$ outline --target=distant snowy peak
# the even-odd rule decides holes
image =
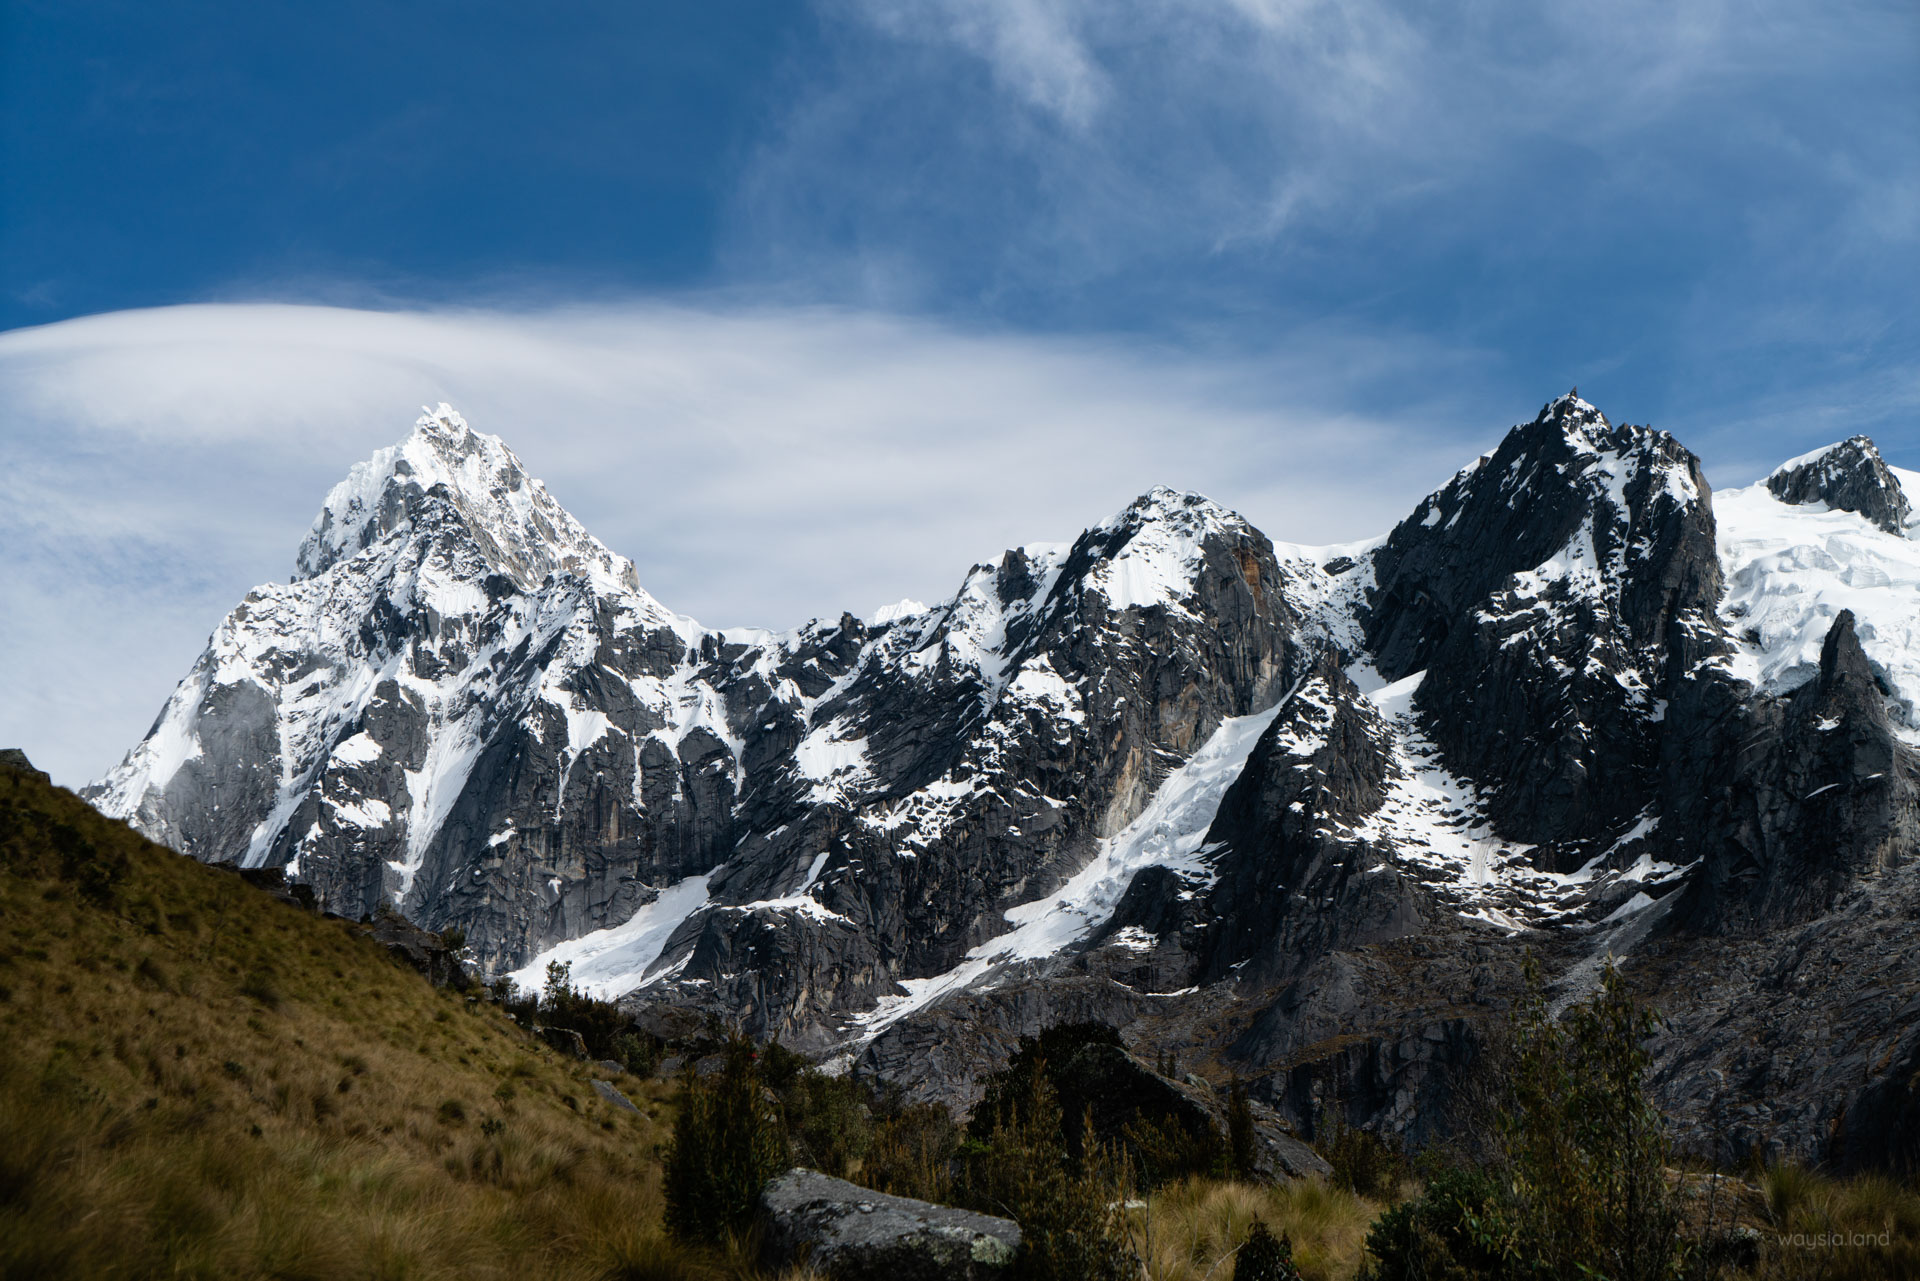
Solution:
[[[1766,490],[1782,502],[1797,505],[1823,503],[1832,510],[1858,513],[1886,532],[1902,536],[1915,519],[1912,506],[1895,471],[1886,464],[1871,439],[1862,434],[1786,462],[1765,479]]]
[[[1216,530],[1243,530],[1251,528],[1241,515],[1198,493],[1159,485],[1145,492],[1095,529],[1100,531],[1125,533],[1129,537],[1150,526],[1194,539]]]
[[[260,585],[224,620],[148,735],[90,794],[99,808],[196,857],[285,865],[314,883],[326,901],[357,909],[407,893],[464,797],[483,754],[512,752],[520,737],[551,753],[561,793],[572,762],[606,731],[606,716],[575,687],[609,649],[634,668],[620,703],[670,750],[713,700],[711,691],[684,677],[707,636],[693,621],[668,612],[639,588],[633,567],[590,536],[496,437],[474,431],[445,404],[421,417],[409,438],[357,465],[330,493],[299,552],[292,581]]]
[[[492,569],[509,577],[522,591],[536,588],[550,574],[566,571],[597,582],[604,587],[639,589],[633,564],[609,551],[560,506],[498,437],[472,430],[461,415],[444,403],[422,414],[409,438],[354,466],[348,476],[329,493],[297,555],[295,582],[316,577],[415,520],[424,501],[447,504],[482,550]]]
[[[911,598],[904,598],[896,602],[878,607],[873,611],[872,620],[875,626],[884,626],[925,613],[927,609],[926,604]]]
[[[1232,572],[1259,582],[1258,559],[1272,560],[1272,545],[1236,513],[1202,496],[1161,486],[1147,492],[1102,524],[1083,531],[1072,543],[1032,543],[1006,551],[997,563],[976,564],[953,598],[929,609],[908,601],[884,611],[875,622],[899,624],[882,648],[903,657],[906,670],[917,666],[907,655],[939,641],[946,662],[978,673],[992,703],[1026,659],[1064,628],[1077,627],[1085,597],[1096,595],[1113,614],[1158,610],[1189,616],[1210,553],[1232,567]]]
[[[1700,502],[1706,490],[1696,459],[1665,431],[1610,423],[1598,409],[1571,393],[1547,404],[1533,422],[1514,427],[1499,447],[1485,455],[1421,503],[1396,532],[1441,529],[1449,532],[1473,517],[1471,507],[1497,506],[1515,514],[1534,536],[1527,546],[1548,539],[1541,547],[1550,554],[1513,568],[1538,568],[1555,553],[1581,551],[1567,546],[1561,534],[1590,535],[1606,545],[1591,550],[1618,556],[1631,550],[1631,541],[1610,537]],[[1509,562],[1526,561],[1532,556],[1516,547],[1498,559]]]

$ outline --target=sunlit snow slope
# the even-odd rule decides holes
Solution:
[[[1829,509],[1824,503],[1789,504],[1776,499],[1764,482],[1715,495],[1720,553],[1728,587],[1721,615],[1740,646],[1736,672],[1771,691],[1788,690],[1806,682],[1816,672],[1826,634],[1841,610],[1853,610],[1862,647],[1891,688],[1890,709],[1907,740],[1920,743],[1920,540],[1920,519],[1899,535],[1883,530],[1856,512]],[[1908,493],[1920,494],[1920,473],[1890,469]]]

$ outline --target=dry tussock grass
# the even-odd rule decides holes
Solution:
[[[234,876],[153,847],[70,796],[0,770],[0,1135],[0,1275],[46,1277],[508,1278],[660,1278],[747,1275],[742,1257],[695,1257],[661,1238],[658,1144],[666,1135],[666,1083],[621,1080],[642,1113],[614,1109],[594,1093],[585,1065],[557,1057],[488,1005],[432,986],[337,921],[315,918],[257,892]],[[107,892],[75,871],[76,858],[114,869]]]
[[[1151,1197],[1144,1213],[1134,1215],[1133,1236],[1149,1281],[1225,1281],[1233,1275],[1232,1253],[1245,1240],[1256,1219],[1264,1221],[1275,1236],[1285,1234],[1293,1241],[1295,1263],[1308,1281],[1344,1281],[1356,1275],[1363,1261],[1366,1230],[1382,1207],[1317,1179],[1272,1186],[1194,1179],[1164,1188]]]

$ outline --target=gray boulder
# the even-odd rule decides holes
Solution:
[[[595,1079],[592,1083],[594,1089],[601,1099],[621,1110],[638,1113],[639,1109],[620,1091],[607,1081]]]
[[[837,1281],[969,1281],[1012,1276],[1021,1241],[1020,1227],[1012,1221],[877,1192],[809,1170],[793,1169],[771,1181],[761,1194],[765,1262],[774,1269],[801,1262]]]

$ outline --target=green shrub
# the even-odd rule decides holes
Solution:
[[[1575,1275],[1589,1267],[1615,1281],[1654,1281],[1676,1275],[1683,1263],[1680,1217],[1664,1172],[1671,1150],[1663,1117],[1647,1096],[1644,1083],[1652,1058],[1644,1044],[1657,1027],[1657,1016],[1636,1004],[1614,966],[1604,968],[1600,989],[1557,1022],[1549,1016],[1532,962],[1528,963],[1531,992],[1515,1027],[1512,1077],[1498,1131],[1516,1221],[1530,1261],[1556,1275]]]
[[[1465,1281],[1469,1278],[1492,1278],[1507,1275],[1518,1246],[1499,1182],[1483,1172],[1464,1169],[1444,1169],[1434,1173],[1421,1197],[1392,1207],[1373,1224],[1367,1235],[1367,1251],[1373,1261],[1362,1275],[1368,1281]]]
[[[1047,1075],[1045,1059],[1030,1055],[1019,1078],[1000,1080],[984,1137],[961,1146],[957,1200],[972,1208],[1014,1219],[1023,1229],[1022,1281],[1133,1281],[1142,1266],[1129,1241],[1124,1208],[1132,1180],[1124,1152],[1106,1144],[1090,1143],[1076,1161],[1070,1161],[1065,1145],[1060,1104]]]
[[[1636,1004],[1614,967],[1605,967],[1599,990],[1556,1022],[1548,1011],[1535,966],[1528,962],[1529,996],[1515,1011],[1493,1090],[1494,1145],[1486,1170],[1439,1170],[1418,1200],[1395,1207],[1377,1221],[1367,1240],[1373,1281],[1463,1277],[1603,1277],[1611,1281],[1668,1281],[1685,1273],[1688,1260],[1680,1217],[1664,1171],[1670,1152],[1664,1119],[1645,1094],[1650,1055],[1643,1045],[1657,1025],[1655,1015]],[[1371,1162],[1344,1136],[1331,1144],[1351,1186]]]
[[[579,1032],[591,1058],[617,1058],[616,1046],[622,1036],[631,1036],[631,1020],[612,1002],[597,1000],[578,991],[571,983],[570,963],[552,962],[548,966],[545,984],[534,1008],[542,1025]],[[510,1012],[524,1019],[519,1007],[510,999],[507,1003]]]
[[[1383,1199],[1391,1196],[1406,1173],[1406,1164],[1400,1150],[1371,1131],[1349,1125],[1333,1108],[1322,1112],[1316,1135],[1316,1146],[1333,1170],[1331,1177],[1335,1184],[1363,1197]]]
[[[678,1240],[716,1245],[749,1227],[759,1193],[768,1180],[789,1166],[786,1132],[758,1072],[752,1043],[739,1037],[726,1046],[722,1070],[703,1080],[689,1071],[682,1084],[674,1130],[665,1158],[664,1184],[666,1229]]]
[[[1103,1023],[1081,1022],[1049,1026],[1036,1037],[1023,1037],[1006,1069],[983,1079],[984,1097],[973,1113],[969,1132],[978,1140],[1010,1107],[1016,1115],[1030,1097],[1028,1079],[1036,1065],[1043,1070],[1066,1123],[1062,1134],[1068,1155],[1077,1160],[1088,1145],[1123,1147],[1134,1176],[1145,1189],[1195,1175],[1223,1177],[1232,1172],[1231,1144],[1212,1121],[1163,1100],[1139,1099],[1131,1108],[1111,1095],[1099,1051],[1126,1053],[1118,1031]],[[1253,1150],[1252,1117],[1247,1108],[1242,1141],[1249,1166]]]
[[[1087,1100],[1069,1099],[1061,1094],[1058,1073],[1078,1050],[1090,1045],[1123,1046],[1116,1029],[1101,1023],[1083,1022],[1056,1024],[1045,1029],[1036,1037],[1024,1037],[1004,1070],[984,1078],[984,1095],[970,1122],[970,1132],[977,1138],[985,1138],[988,1131],[1000,1125],[1003,1118],[1025,1120],[1021,1110],[1034,1104],[1030,1078],[1036,1066],[1048,1075],[1050,1098],[1077,1117]]]
[[[1244,1085],[1236,1071],[1231,1080],[1226,1115],[1228,1165],[1233,1178],[1244,1180],[1254,1179],[1255,1149],[1255,1131],[1254,1120]]]
[[[1301,1275],[1293,1260],[1292,1242],[1284,1235],[1275,1239],[1262,1220],[1256,1219],[1247,1238],[1236,1254],[1232,1281],[1301,1281]]]
[[[1141,1188],[1150,1189],[1193,1176],[1224,1178],[1232,1173],[1228,1148],[1214,1129],[1193,1130],[1177,1116],[1148,1116],[1138,1113],[1122,1126],[1119,1137]],[[1251,1145],[1249,1134],[1249,1162]]]
[[[835,1077],[810,1068],[793,1076],[781,1094],[789,1142],[795,1162],[843,1179],[856,1168],[869,1151],[873,1130],[872,1113],[863,1084],[851,1076]]]
[[[664,1049],[658,1038],[626,1031],[613,1037],[609,1047],[608,1058],[618,1062],[628,1071],[639,1077],[652,1077],[657,1070]]]
[[[790,1050],[775,1038],[759,1049],[757,1060],[758,1070],[764,1084],[782,1095],[791,1088],[803,1073],[816,1070],[805,1056]]]

